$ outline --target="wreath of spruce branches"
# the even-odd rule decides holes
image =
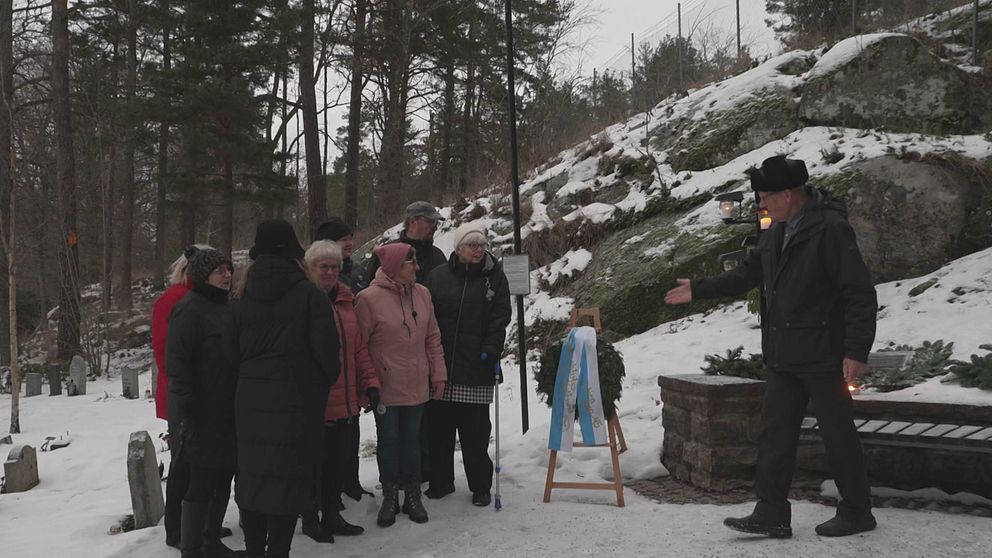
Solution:
[[[625,369],[622,356],[616,350],[612,344],[602,339],[597,339],[597,354],[602,404],[605,418],[613,417],[622,394],[622,383],[625,376]],[[549,346],[542,356],[541,365],[535,376],[538,384],[537,391],[548,406],[552,405],[559,361],[565,339],[563,338]]]

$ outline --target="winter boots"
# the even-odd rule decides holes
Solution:
[[[209,504],[183,500],[182,505],[180,547],[182,558],[240,558],[245,556],[244,551],[233,551],[220,541],[221,523],[223,519],[223,515],[219,513],[208,513]]]
[[[383,500],[377,518],[377,524],[381,527],[388,527],[395,523],[396,516],[399,512],[398,487],[396,483],[389,483],[385,482],[382,484]]]
[[[363,527],[351,524],[345,521],[338,511],[325,510],[321,519],[321,525],[324,531],[333,535],[352,536],[361,534],[365,531]]]
[[[755,513],[753,513],[747,516],[739,518],[725,518],[724,525],[736,531],[752,534],[764,535],[773,538],[792,538],[792,530],[789,522],[777,521],[763,517]]]
[[[316,512],[310,512],[302,514],[302,533],[319,543],[334,543],[333,535],[326,529],[322,525],[318,520]]]
[[[815,531],[818,535],[826,537],[842,537],[872,530],[876,528],[877,524],[876,520],[870,511],[864,514],[856,516],[843,515],[839,513],[833,518],[821,524],[816,526]]]
[[[404,484],[404,500],[402,509],[403,513],[407,514],[411,520],[417,523],[426,523],[428,520],[428,516],[423,504],[421,494],[421,486],[419,482],[413,481]]]

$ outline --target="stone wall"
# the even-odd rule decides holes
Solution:
[[[675,478],[709,489],[719,490],[752,485],[756,460],[764,382],[726,376],[681,375],[658,377],[663,407],[664,444],[661,458],[664,465]]]
[[[663,405],[664,442],[661,460],[674,478],[711,490],[752,486],[761,426],[761,411],[765,382],[724,376],[680,375],[658,377]],[[867,433],[863,437],[866,465],[872,485],[908,490],[934,486],[951,493],[962,490],[992,498],[992,460],[989,453],[876,444],[877,437]],[[854,399],[854,414],[859,419],[941,424],[946,423],[992,427],[992,407],[939,403],[878,401]],[[822,441],[815,435],[804,435],[799,444],[796,475],[830,479],[831,475]],[[812,409],[807,409],[807,416],[813,416]]]

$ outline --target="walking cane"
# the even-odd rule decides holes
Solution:
[[[500,439],[499,430],[500,426],[499,413],[499,397],[498,388],[503,379],[501,365],[498,359],[494,367],[495,385],[494,390],[495,412],[495,493],[494,507],[497,512],[502,509],[500,489]]]

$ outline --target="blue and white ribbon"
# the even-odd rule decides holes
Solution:
[[[573,445],[573,427],[577,410],[582,440],[585,445],[601,445],[607,443],[608,432],[602,404],[596,348],[596,336],[595,329],[591,327],[577,327],[572,329],[566,341],[563,345],[557,373],[554,393],[552,401],[552,414],[548,448],[552,450],[570,452]]]

